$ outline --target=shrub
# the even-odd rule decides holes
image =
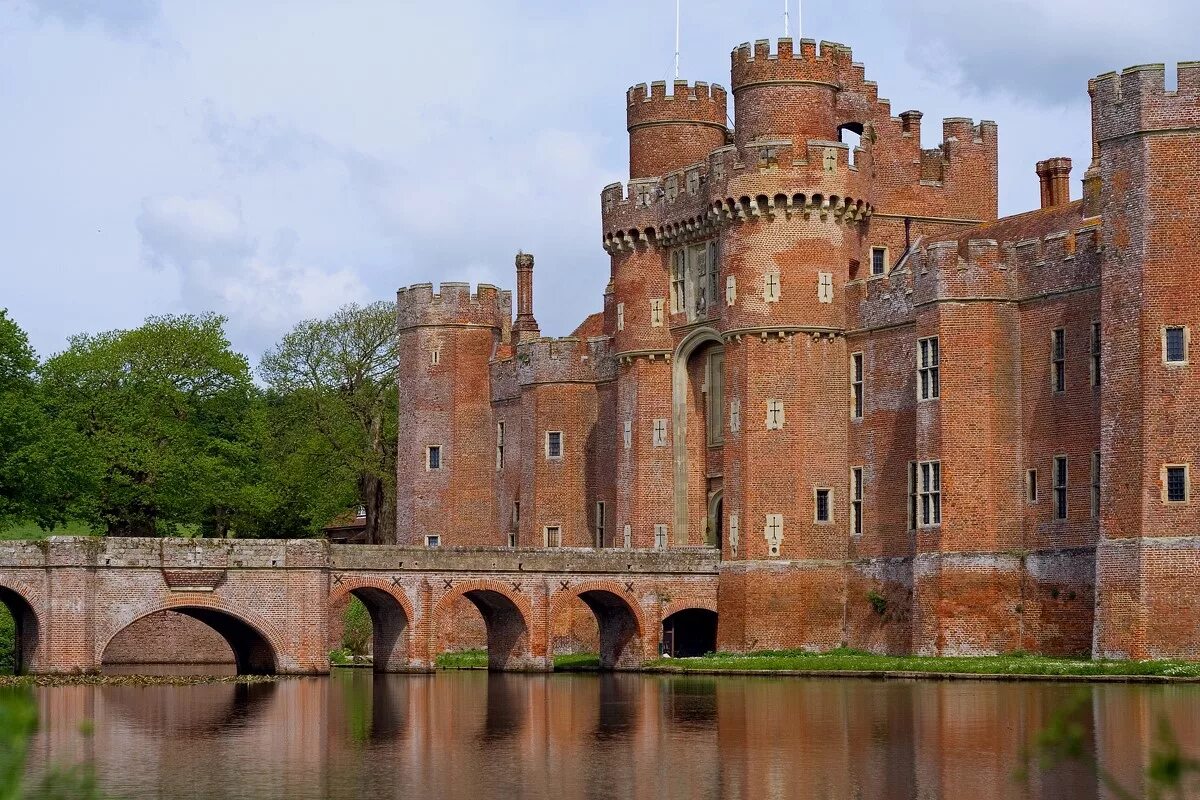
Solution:
[[[875,590],[870,590],[866,596],[875,614],[883,616],[887,609],[887,601],[885,597]]]

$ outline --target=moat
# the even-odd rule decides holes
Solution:
[[[1074,700],[1083,704],[1085,754],[1137,792],[1162,720],[1169,722],[1185,752],[1200,756],[1200,685],[1150,685],[911,681],[635,675],[505,675],[463,671],[416,676],[373,675],[365,670],[337,670],[329,678],[296,678],[255,685],[226,684],[180,687],[74,686],[36,689],[42,726],[31,748],[31,773],[39,773],[49,764],[91,763],[104,790],[123,798],[556,798],[889,798],[1105,798],[1094,775],[1076,764],[1016,779],[1023,752],[1056,709]]]

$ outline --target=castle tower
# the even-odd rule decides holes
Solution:
[[[1103,486],[1097,559],[1095,657],[1200,657],[1200,598],[1194,590],[1200,571],[1200,505],[1196,501],[1196,454],[1200,446],[1200,432],[1192,421],[1200,393],[1189,351],[1190,333],[1198,327],[1193,280],[1199,266],[1193,245],[1200,218],[1193,194],[1200,169],[1200,63],[1179,64],[1177,91],[1166,92],[1164,65],[1146,65],[1100,76],[1092,82],[1094,133],[1097,157],[1088,179],[1101,182],[1098,197],[1105,257],[1102,273],[1102,400],[1101,421]]]
[[[666,94],[666,82],[658,81],[651,84],[649,94],[645,84],[638,84],[627,91],[627,125],[630,148],[630,178],[635,179],[659,177],[688,165],[704,161],[711,151],[726,144],[726,94],[724,88],[700,82],[690,86],[687,81],[675,81],[672,95]]]
[[[399,409],[397,451],[397,539],[403,544],[503,546],[505,534],[496,528],[496,470],[492,447],[495,426],[488,366],[498,347],[509,340],[511,315],[511,294],[482,283],[474,294],[467,283],[442,283],[437,294],[427,282],[400,289],[397,295],[399,354]]]

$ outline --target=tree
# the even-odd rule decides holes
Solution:
[[[310,451],[305,461],[308,472],[342,470],[353,476],[359,502],[366,510],[367,542],[376,543],[394,541],[395,434],[397,410],[396,371],[398,360],[394,307],[383,301],[365,306],[346,305],[327,319],[301,322],[264,356],[258,370],[273,392],[301,414],[319,441],[306,440]],[[314,456],[329,460],[322,463],[313,461]]]
[[[151,317],[138,329],[72,337],[69,348],[42,365],[42,385],[48,410],[68,429],[79,468],[78,489],[69,499],[69,513],[113,535],[155,535],[174,532],[179,524],[193,525],[215,535],[227,535],[247,486],[253,484],[256,454],[248,426],[253,422],[254,389],[245,357],[233,352],[223,330],[224,318],[215,315]]]
[[[41,388],[36,378],[37,360],[24,331],[9,318],[5,310],[0,309],[0,528],[22,521],[33,520],[47,528],[64,521],[65,505],[62,488],[70,483],[71,461],[64,453],[64,439],[42,407]]]

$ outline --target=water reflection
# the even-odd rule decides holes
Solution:
[[[1035,774],[1023,785],[1013,779],[1022,749],[1077,687],[1057,684],[956,683],[689,677],[448,674],[433,676],[384,676],[346,670],[330,678],[296,679],[273,684],[182,687],[70,687],[38,690],[43,724],[32,749],[34,771],[52,762],[91,761],[109,791],[125,798],[364,798],[368,797],[617,799],[708,798],[867,798],[873,800],[1107,797],[1084,769],[1070,766]],[[1100,685],[1086,689],[1087,741],[1102,766],[1138,792],[1160,718],[1167,717],[1186,751],[1200,752],[1200,687]],[[93,736],[79,734],[84,719],[94,720]]]

